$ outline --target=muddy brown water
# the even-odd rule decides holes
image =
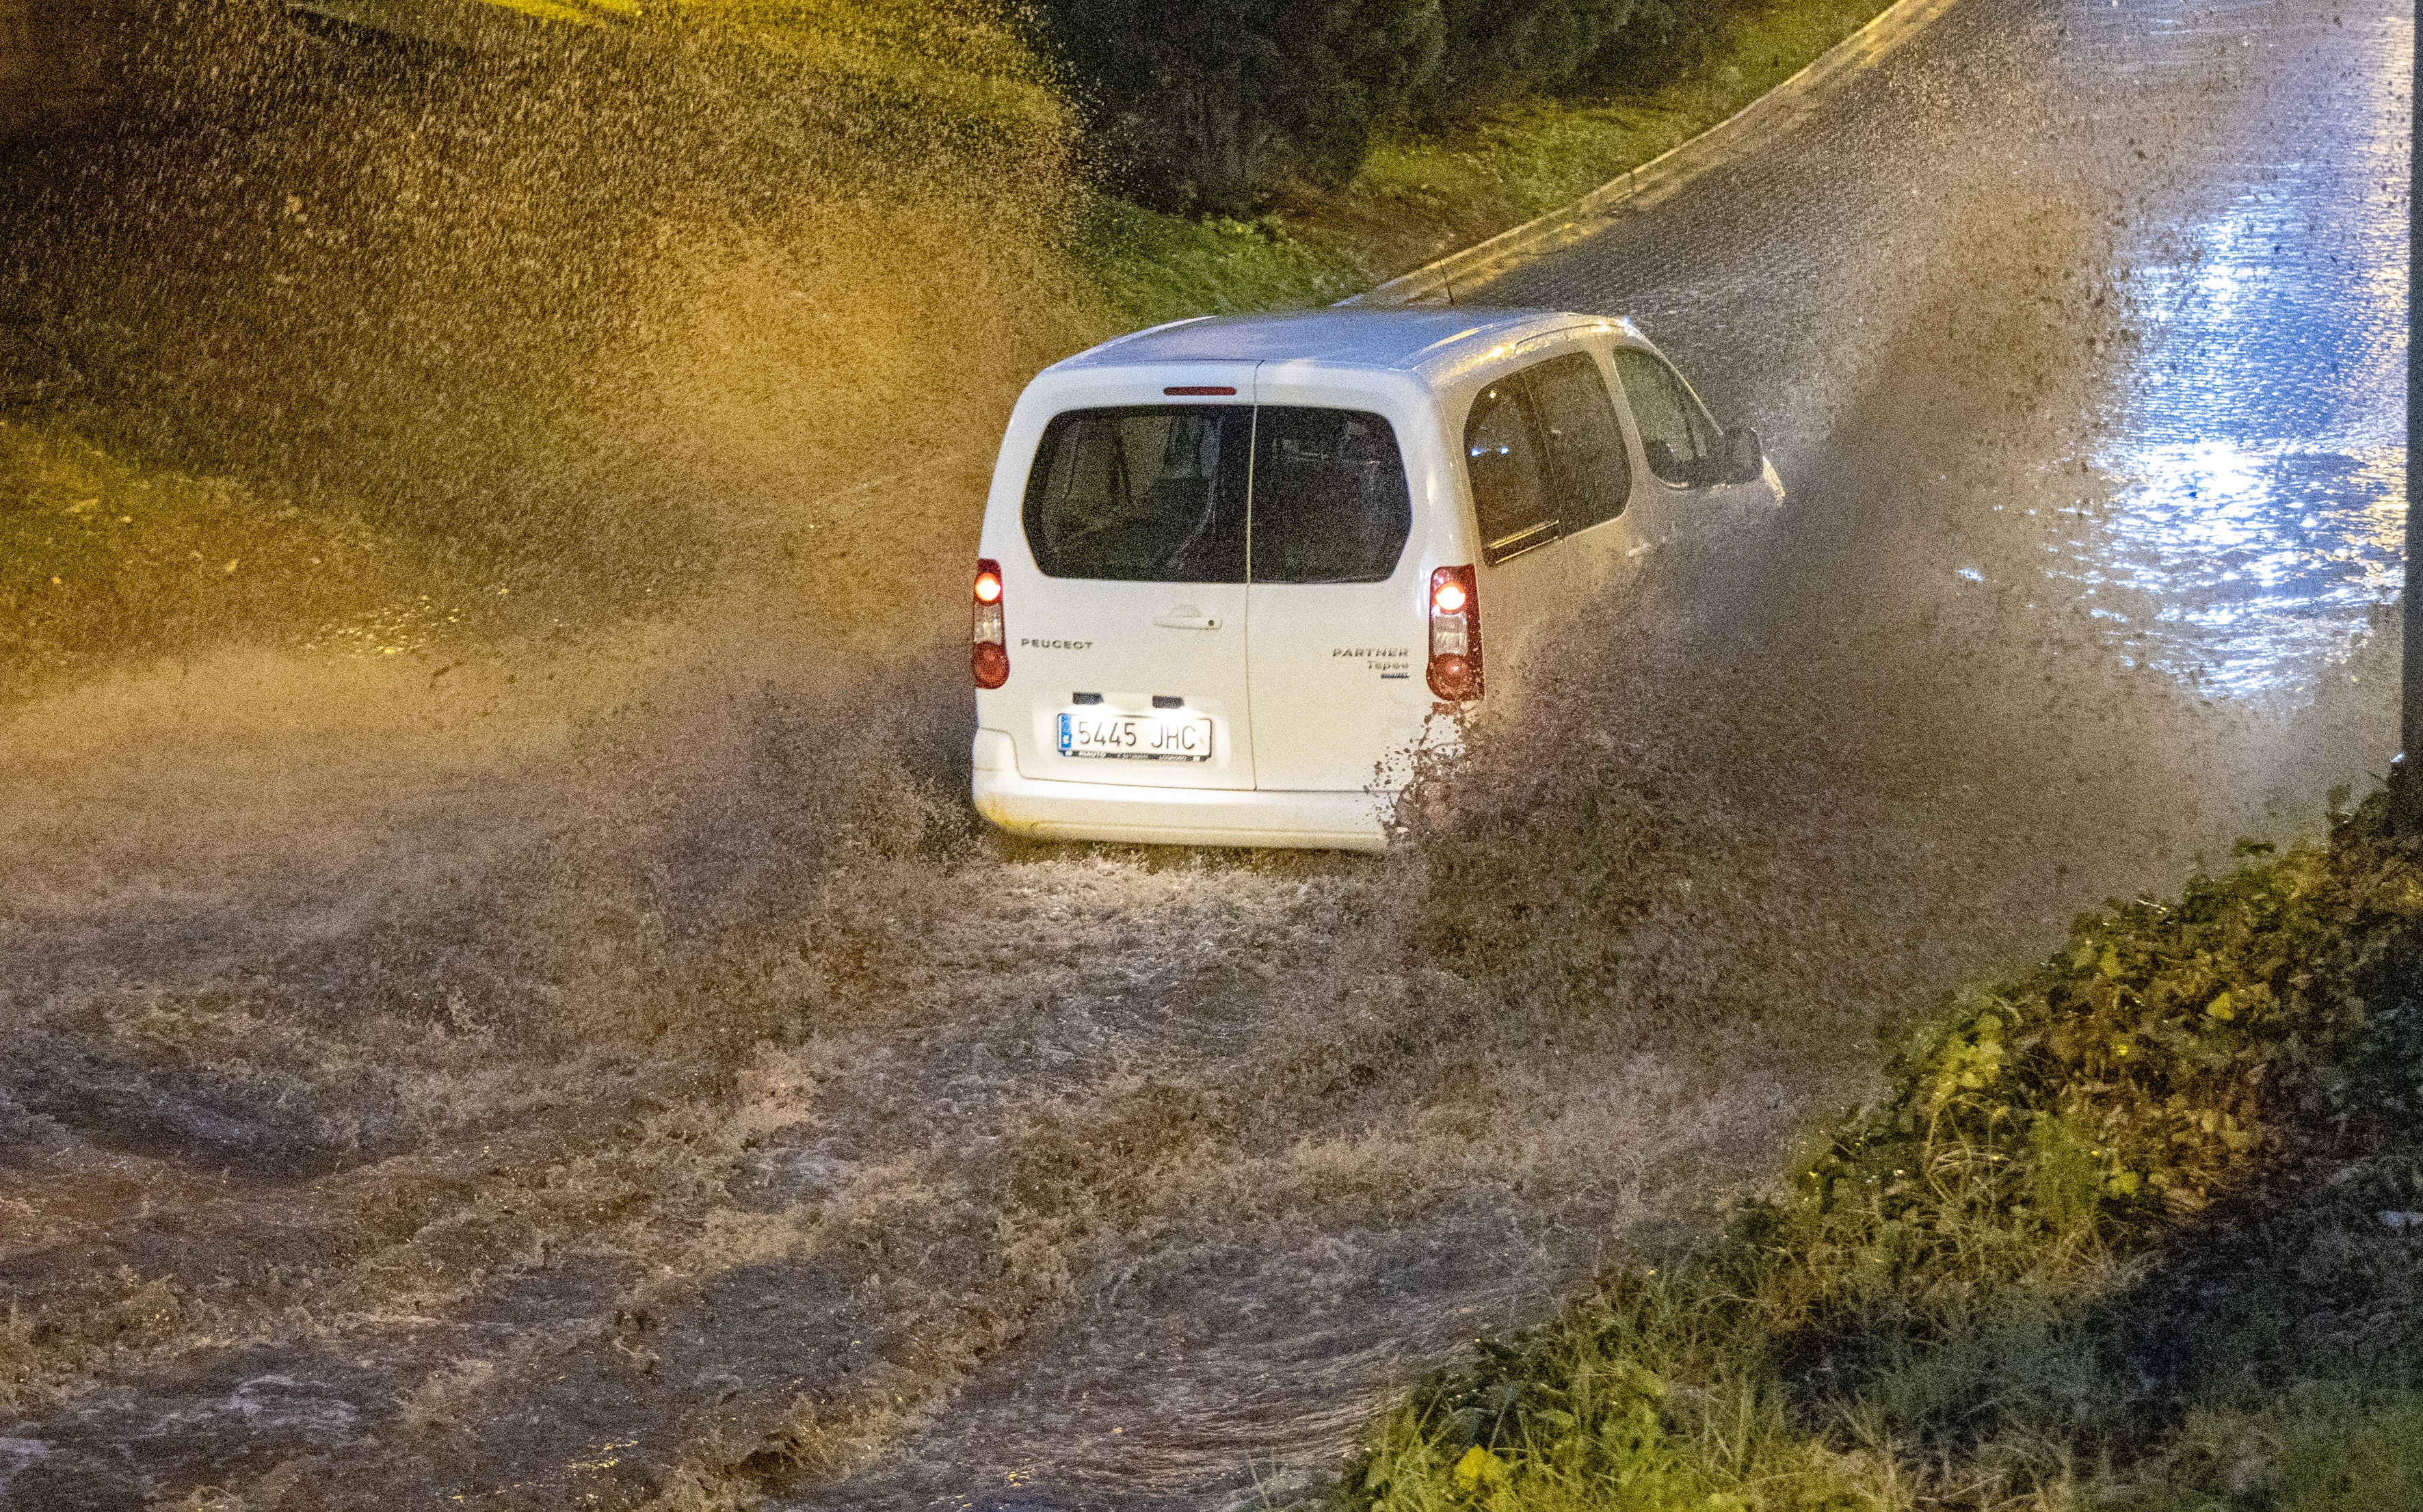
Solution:
[[[835,253],[742,239],[654,285],[681,333],[603,340],[642,501],[792,560],[577,636],[522,623],[471,648],[357,656],[232,643],[58,686],[8,715],[0,827],[10,1031],[0,1064],[1,1502],[28,1507],[703,1505],[759,1493],[799,1508],[1248,1506],[1316,1487],[1389,1395],[1475,1337],[1540,1318],[1607,1258],[1682,1247],[1772,1167],[1801,1118],[1864,1085],[1876,1025],[1972,970],[2020,956],[2104,892],[2168,883],[2243,829],[2292,833],[2389,749],[2394,665],[2368,625],[2391,568],[2401,217],[2385,165],[2403,130],[2406,19],[2387,8],[1964,1],[1886,62],[1689,192],[1505,280],[1492,295],[1637,314],[1728,415],[1761,426],[1795,495],[1779,521],[1652,566],[1573,650],[1570,675],[1446,780],[1443,814],[1386,859],[1015,845],[981,832],[959,799],[968,717],[953,638],[987,426],[1055,339],[1003,324],[939,367],[891,351],[958,292],[890,277],[827,335]],[[829,339],[883,364],[883,404],[781,383]],[[932,244],[937,282],[1014,280],[1031,252]],[[795,447],[751,437],[769,412],[816,433]],[[823,207],[834,246],[885,229]]]

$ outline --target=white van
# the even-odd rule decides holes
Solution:
[[[1032,381],[1007,424],[983,528],[974,594],[974,804],[1004,829],[1046,838],[1226,845],[1381,848],[1387,807],[1426,729],[1520,689],[1532,642],[1632,557],[1783,493],[1750,431],[1721,432],[1688,386],[1627,322],[1545,311],[1424,307],[1194,320],[1133,334],[1056,364]]]

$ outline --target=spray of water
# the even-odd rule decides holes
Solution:
[[[1465,761],[1428,775],[1386,859],[1020,846],[982,832],[964,804],[963,571],[992,440],[1024,374],[1099,330],[1056,247],[1070,184],[1059,123],[983,16],[841,15],[784,52],[689,24],[489,56],[372,53],[215,12],[155,64],[153,104],[42,168],[8,203],[7,321],[69,381],[17,420],[370,534],[437,613],[354,654],[319,624],[236,621],[38,687],[0,728],[6,1040],[0,1050],[0,1398],[1,1485],[34,1506],[211,1494],[249,1506],[354,1507],[479,1493],[506,1504],[916,1505],[1053,1472],[1065,1498],[1196,1495],[1261,1457],[1318,1464],[1374,1394],[1476,1331],[1525,1318],[1614,1247],[1675,1243],[1813,1100],[1857,1088],[1871,1029],[1980,961],[2040,938],[2068,907],[2178,867],[2304,769],[2248,764],[2198,701],[2100,654],[2092,627],[1975,588],[1951,566],[2042,550],[2023,512],[2096,403],[2069,283],[2106,265],[2088,216],[2024,204],[2030,236],[1972,225],[1830,414],[1783,520],[1616,588],[1537,700],[1476,726]]]

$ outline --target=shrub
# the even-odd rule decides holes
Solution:
[[[1134,0],[1046,0],[1038,18],[1050,48],[1067,68],[1100,163],[1115,187],[1155,208],[1242,216],[1291,180],[1323,188],[1344,182],[1360,163],[1374,125],[1396,112],[1412,89],[1435,71],[1443,40],[1437,0],[1219,0],[1174,8]]]
[[[1423,102],[1428,114],[1451,116],[1523,95],[1556,93],[1592,72],[1598,55],[1625,31],[1638,10],[1672,2],[1669,0],[1444,0],[1445,42],[1441,66]]]
[[[1246,217],[1292,186],[1319,191],[1343,184],[1359,167],[1375,132],[1402,122],[1443,123],[1525,97],[1618,90],[1659,82],[1700,55],[1737,0],[1226,0],[1169,8],[1133,0],[1040,0],[1034,19],[1078,102],[1097,164],[1113,189],[1157,210]]]
[[[1620,24],[1609,31],[1574,72],[1570,86],[1602,89],[1636,89],[1661,83],[1705,55],[1728,16],[1746,8],[1731,0],[1637,0]]]

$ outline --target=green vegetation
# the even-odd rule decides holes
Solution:
[[[1065,68],[1095,156],[1117,190],[1153,208],[1243,216],[1301,191],[1330,192],[1353,178],[1374,142],[1388,134],[1461,123],[1509,102],[1546,98],[1590,99],[1657,87],[1727,49],[1741,17],[1762,8],[1762,0],[1217,0],[1175,9],[1133,0],[1042,0],[1036,8],[1042,50]]]
[[[1142,324],[1196,314],[1322,304],[1351,294],[1553,210],[1702,133],[1791,76],[1883,9],[1883,0],[1782,0],[1729,12],[1683,63],[1651,82],[1590,97],[1519,96],[1419,130],[1403,125],[1375,137],[1356,175],[1327,192],[1289,194],[1259,219],[1189,218],[1110,200],[1091,221],[1087,262],[1124,323]]]
[[[1085,245],[1091,273],[1120,325],[1140,326],[1201,315],[1320,306],[1360,292],[1373,282],[1352,258],[1298,238],[1284,217],[1269,216],[1250,223],[1218,216],[1198,218],[1160,213],[1106,196],[1090,206]]]
[[[1308,218],[1306,234],[1352,235],[1368,245],[1374,269],[1389,276],[1559,207],[1706,131],[1793,75],[1885,8],[1882,0],[1783,0],[1731,15],[1693,62],[1646,88],[1619,91],[1595,100],[1523,99],[1501,106],[1457,131],[1383,141],[1348,192]]]
[[[2389,1508],[2423,1505],[2423,847],[2392,835],[2379,797],[2336,821],[2329,843],[2278,853],[2255,845],[2228,876],[2195,878],[2175,905],[2142,899],[2079,921],[2065,950],[2026,975],[1960,992],[1892,1058],[1887,1095],[1826,1129],[1793,1172],[1787,1195],[1743,1209],[1721,1239],[1672,1268],[1623,1268],[1551,1326],[1485,1348],[1476,1366],[1430,1379],[1385,1425],[1336,1495],[1353,1508],[1849,1509],[1877,1507]]]

